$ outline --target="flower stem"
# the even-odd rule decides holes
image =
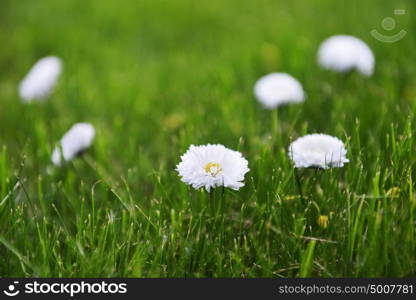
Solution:
[[[272,135],[273,135],[277,134],[278,128],[278,110],[276,109],[274,109],[272,113]]]

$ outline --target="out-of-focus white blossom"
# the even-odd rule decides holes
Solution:
[[[57,57],[53,56],[49,56],[39,60],[31,69],[25,77],[21,82],[19,86],[19,94],[23,102],[30,102],[34,100],[42,100],[48,96],[52,91],[61,73],[62,69],[62,64],[61,60]]]

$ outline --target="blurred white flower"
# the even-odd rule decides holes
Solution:
[[[297,80],[290,75],[285,73],[271,73],[260,78],[256,83],[254,87],[254,93],[258,101],[262,103],[265,108],[272,109],[284,104],[293,103],[298,103],[304,101],[305,95],[302,86]]]
[[[196,189],[203,187],[209,192],[211,188],[222,186],[230,188],[234,190],[238,190],[244,185],[243,181],[245,175],[249,170],[247,161],[240,152],[228,149],[222,145],[213,145],[209,144],[207,145],[197,146],[191,145],[185,154],[181,156],[181,160],[176,169],[181,177],[182,181]]]
[[[374,55],[366,43],[356,37],[345,35],[335,35],[325,40],[321,45],[318,52],[318,62],[323,68],[341,72],[345,72],[355,68],[361,73],[368,76],[372,75],[374,67],[375,61]]]
[[[57,57],[53,56],[49,56],[39,60],[31,69],[29,72],[21,82],[19,86],[19,94],[23,102],[30,102],[34,100],[42,100],[50,94],[62,70],[62,64],[61,60]]]
[[[289,156],[294,163],[296,168],[301,168],[316,167],[325,169],[335,167],[343,167],[345,162],[346,163],[350,161],[345,157],[347,152],[343,142],[337,138],[324,134],[311,134],[299,138],[289,145]]]
[[[90,147],[94,138],[95,134],[95,129],[91,124],[87,123],[77,123],[71,127],[71,128],[62,138],[59,146],[56,146],[52,154],[52,162],[56,165],[61,165],[61,157],[65,161],[69,161],[85,150]]]

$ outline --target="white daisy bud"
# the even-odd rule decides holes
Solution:
[[[296,168],[306,168],[313,167],[325,169],[336,167],[343,167],[345,162],[346,163],[350,161],[345,157],[347,152],[343,142],[337,138],[324,134],[311,134],[299,138],[289,145],[289,156]]]
[[[228,149],[222,145],[213,145],[209,144],[207,145],[197,146],[191,145],[185,154],[181,156],[181,161],[176,168],[182,181],[196,189],[203,187],[209,192],[211,188],[222,186],[237,190],[244,186],[243,180],[245,175],[249,170],[247,161],[240,152]]]
[[[57,57],[52,56],[48,56],[39,60],[31,69],[24,79],[21,82],[19,86],[19,94],[23,102],[30,102],[34,100],[42,100],[48,96],[52,91],[55,84],[61,73],[62,69],[62,64],[61,60]]]
[[[356,69],[364,75],[368,76],[372,75],[375,62],[374,56],[371,50],[366,43],[356,37],[345,35],[335,35],[325,40],[321,45],[318,52],[318,62],[323,68],[341,72],[345,72]]]
[[[56,165],[61,165],[61,157],[65,161],[69,161],[91,146],[93,140],[95,135],[95,129],[91,124],[87,123],[78,123],[73,125],[69,131],[63,136],[60,142],[60,145],[55,148],[52,154],[52,162]]]
[[[254,87],[254,93],[257,99],[264,107],[268,109],[272,109],[284,104],[293,103],[299,103],[305,100],[305,94],[303,90],[302,85],[294,78],[290,75],[285,73],[271,73],[260,78],[256,83]]]

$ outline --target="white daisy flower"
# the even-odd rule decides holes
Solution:
[[[62,64],[61,60],[57,57],[53,56],[49,56],[39,60],[31,69],[24,79],[21,82],[19,86],[19,94],[23,102],[30,102],[34,100],[42,100],[48,96],[51,93],[54,86],[61,73],[62,69]]]
[[[345,35],[335,35],[325,40],[321,45],[318,52],[318,62],[323,68],[341,72],[346,72],[352,69],[356,69],[364,75],[368,76],[372,75],[375,62],[374,56],[371,50],[366,43],[356,37]]]
[[[345,162],[346,163],[350,161],[345,157],[347,152],[343,142],[337,138],[324,134],[311,134],[299,138],[289,145],[289,156],[294,163],[296,168],[301,168],[316,167],[325,169],[335,167],[343,167]]]
[[[56,165],[61,165],[61,157],[65,161],[69,161],[91,146],[93,140],[95,135],[95,129],[91,124],[87,123],[77,123],[71,127],[71,128],[62,138],[59,146],[55,147],[55,148],[52,154],[52,162]]]
[[[305,100],[305,94],[303,90],[302,86],[295,78],[288,74],[284,73],[271,73],[260,78],[256,83],[254,87],[254,93],[258,101],[263,104],[264,107],[268,109],[272,109],[284,104],[293,103],[299,103]]]
[[[197,146],[191,145],[185,154],[181,156],[181,160],[176,169],[181,177],[182,181],[196,189],[203,187],[209,192],[211,188],[222,186],[230,188],[234,190],[239,190],[244,184],[243,182],[245,174],[249,171],[248,165],[248,161],[244,158],[240,152],[228,149],[222,145],[213,145],[209,144],[207,145]]]

